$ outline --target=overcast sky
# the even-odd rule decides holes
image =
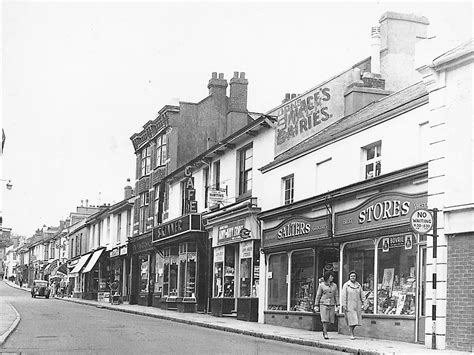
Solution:
[[[472,2],[457,3],[407,2],[267,2],[157,2],[68,1],[38,2],[2,1],[2,116],[6,139],[2,165],[2,179],[11,180],[14,189],[8,191],[2,185],[3,201],[3,226],[28,237],[44,225],[55,226],[87,198],[91,205],[121,201],[127,178],[135,180],[134,153],[129,136],[139,131],[148,120],[153,120],[161,107],[176,100],[196,102],[208,96],[207,84],[212,72],[222,72],[228,80],[235,71],[244,71],[249,82],[248,93],[248,109],[265,113],[282,102],[285,92],[302,93],[370,55],[370,29],[385,11],[416,13],[430,19],[430,34],[461,41],[472,35]]]

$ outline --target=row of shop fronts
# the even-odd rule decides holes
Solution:
[[[148,233],[130,239],[126,254],[121,250],[106,252],[97,251],[81,257],[72,272],[82,267],[82,271],[75,279],[77,289],[83,288],[83,297],[92,297],[91,293],[97,292],[99,300],[104,297],[100,293],[110,291],[110,282],[117,281],[121,286],[120,294],[131,303],[181,312],[206,312],[218,317],[229,315],[245,321],[252,321],[318,331],[321,326],[318,313],[313,312],[315,294],[320,279],[325,271],[334,271],[340,290],[350,270],[355,270],[364,291],[363,322],[359,334],[370,337],[417,342],[423,342],[425,332],[426,238],[411,232],[409,220],[413,211],[427,206],[426,182],[427,166],[421,165],[334,191],[331,195],[317,196],[286,206],[263,212],[257,207],[253,198],[238,202],[221,211],[188,214],[163,224]],[[340,333],[349,332],[344,322],[338,321],[335,326]]]

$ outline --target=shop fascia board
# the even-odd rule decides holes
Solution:
[[[262,208],[256,207],[256,203],[254,203],[257,197],[250,197],[246,199],[223,207],[215,211],[212,211],[202,215],[203,220],[207,221],[206,225],[211,224],[232,218],[235,218],[239,214],[246,214],[259,213]]]
[[[324,206],[325,203],[332,203],[335,201],[354,196],[354,199],[357,194],[368,193],[372,190],[382,189],[386,186],[397,182],[401,182],[409,180],[414,180],[428,175],[428,163],[424,163],[392,172],[367,180],[360,181],[356,183],[319,195],[308,198],[304,200],[298,201],[290,205],[281,206],[276,208],[259,213],[258,218],[261,220],[269,219],[284,214],[292,214],[297,211],[311,209],[318,205]]]

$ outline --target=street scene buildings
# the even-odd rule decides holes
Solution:
[[[385,12],[368,37],[373,51],[340,73],[330,73],[324,81],[300,94],[289,93],[266,112],[253,112],[246,99],[252,92],[252,81],[242,72],[234,72],[228,81],[224,73],[212,73],[207,84],[210,93],[199,101],[162,106],[157,115],[130,134],[130,153],[136,156],[135,180],[125,182],[122,202],[90,206],[87,199],[58,226],[38,229],[32,237],[2,248],[4,278],[30,287],[35,279],[49,280],[57,296],[153,307],[184,313],[204,313],[216,317],[235,317],[243,322],[256,322],[315,331],[322,330],[320,313],[314,311],[316,291],[325,272],[333,271],[340,295],[350,272],[355,271],[362,290],[362,326],[355,331],[362,337],[424,344],[429,349],[473,350],[474,202],[474,134],[472,108],[473,41],[441,50],[434,39],[428,38],[429,19],[419,15]],[[429,229],[424,231],[412,224],[416,211],[428,211]],[[338,313],[331,330],[343,334],[350,334],[342,312]]]

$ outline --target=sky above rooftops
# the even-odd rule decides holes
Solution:
[[[248,109],[255,112],[267,112],[281,103],[285,93],[302,93],[370,55],[370,29],[386,10],[426,16],[431,23],[429,33],[450,40],[454,45],[472,35],[472,7],[471,2],[336,2],[327,3],[316,1],[294,2],[157,2],[68,1],[32,2],[2,1],[2,125],[7,136],[1,164],[1,178],[13,182],[12,190],[1,189],[3,226],[11,228],[13,232],[29,236],[44,225],[55,226],[86,199],[93,205],[122,201],[127,178],[135,180],[135,158],[130,138],[166,104],[176,104],[176,98],[189,102],[198,102],[208,94],[207,84],[212,72],[223,72],[226,79],[230,79],[235,71],[244,71],[249,82]]]

